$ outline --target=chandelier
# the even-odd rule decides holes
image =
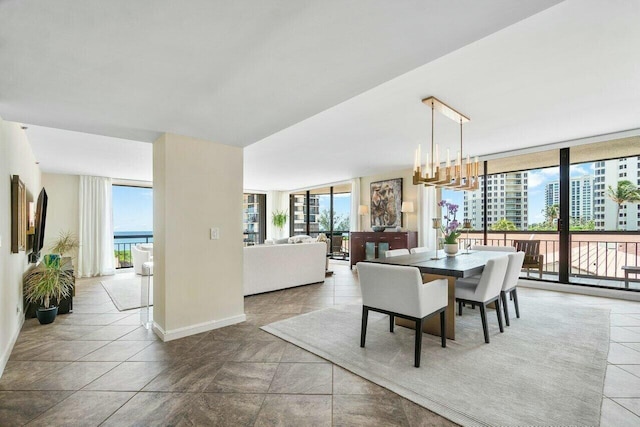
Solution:
[[[431,107],[431,156],[427,153],[424,167],[421,166],[422,155],[420,144],[415,152],[413,176],[413,184],[445,188],[457,191],[473,191],[479,189],[478,170],[478,158],[472,163],[468,154],[463,169],[462,156],[462,125],[470,120],[470,119],[434,97],[429,97],[422,100],[423,103]],[[447,148],[446,167],[441,167],[439,145],[434,143],[434,113],[436,109],[442,114],[460,124],[460,149],[457,154],[455,165],[451,165],[450,152]]]

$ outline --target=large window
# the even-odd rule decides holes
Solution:
[[[309,235],[315,237],[320,233],[324,233],[332,242],[332,252],[343,254],[348,253],[348,241],[350,225],[351,193],[351,187],[349,183],[343,185],[320,188],[290,195],[291,229],[291,235]]]
[[[243,237],[244,245],[247,246],[264,243],[266,235],[266,194],[243,194]]]
[[[113,185],[112,192],[114,239],[114,249],[116,261],[116,268],[127,268],[132,266],[131,246],[140,243],[153,243],[153,188],[144,187]]]
[[[623,266],[640,266],[640,241],[637,234],[640,228],[640,136],[558,149],[486,161],[487,174],[481,177],[480,191],[461,193],[443,190],[441,195],[443,199],[462,205],[458,220],[470,219],[474,230],[462,233],[461,246],[480,244],[512,246],[516,240],[539,241],[539,254],[542,258],[542,279],[580,285],[621,288],[625,287]],[[628,284],[630,290],[640,290],[640,282],[633,280]],[[531,269],[531,278],[540,279],[539,271]],[[530,167],[523,170],[522,164]]]

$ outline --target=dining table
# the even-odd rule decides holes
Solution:
[[[434,251],[383,258],[370,259],[362,262],[368,262],[392,265],[416,267],[420,270],[424,283],[443,278],[448,281],[448,303],[446,311],[446,335],[448,339],[455,339],[455,279],[475,276],[481,274],[488,260],[506,256],[506,252],[494,251],[461,251],[453,256],[446,256],[443,250],[435,252]],[[423,332],[440,336],[440,319],[436,316],[424,322]],[[396,325],[414,328],[416,323],[396,317]]]

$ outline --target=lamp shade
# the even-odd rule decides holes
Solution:
[[[414,207],[413,202],[403,202],[401,208],[401,212],[406,213],[413,213],[414,211]]]
[[[367,215],[369,212],[368,206],[366,205],[359,205],[358,211],[359,215]]]

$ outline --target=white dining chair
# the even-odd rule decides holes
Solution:
[[[501,316],[500,301],[500,295],[509,260],[506,255],[498,258],[494,258],[487,261],[482,274],[479,280],[473,277],[466,279],[464,278],[456,280],[455,287],[455,299],[458,304],[458,309],[459,315],[462,315],[462,303],[468,303],[480,306],[480,311],[485,341],[486,343],[490,343],[486,314],[486,306],[492,302],[495,302],[498,321],[500,332],[504,332],[504,329]]]
[[[500,295],[502,302],[506,326],[510,326],[508,308],[506,295],[509,294],[514,302],[516,317],[520,319],[520,314],[516,288],[518,284],[519,277],[525,257],[525,253],[521,251],[512,254],[508,254],[509,261],[506,272],[505,277]]]
[[[433,250],[427,247],[414,247],[416,248],[411,248],[410,251],[411,254],[422,253],[431,251]]]
[[[415,338],[415,344],[414,367],[420,367],[420,361],[422,338],[422,328],[425,320],[440,313],[441,339],[441,346],[446,348],[446,316],[445,311],[448,304],[448,283],[446,279],[439,279],[423,284],[419,269],[415,267],[390,265],[360,262],[356,265],[360,282],[363,304],[361,327],[361,339],[360,346],[365,347],[366,334],[369,310],[386,314],[390,316],[390,332],[394,332],[394,320],[396,316],[415,322],[416,333]]]
[[[384,253],[385,258],[393,257],[398,256],[405,255],[409,255],[410,253],[408,249],[404,248],[400,249],[387,250]]]

